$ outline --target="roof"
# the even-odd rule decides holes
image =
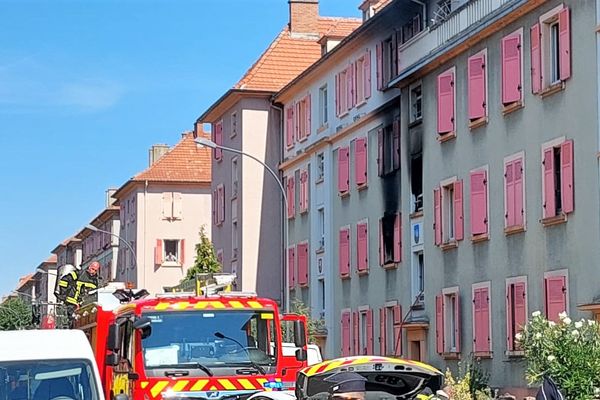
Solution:
[[[57,255],[55,254],[51,254],[44,262],[44,263],[49,264],[57,263]]]
[[[19,281],[15,290],[17,291],[23,287],[29,282],[30,282],[34,274],[32,273],[30,274],[28,274],[19,278]]]
[[[50,329],[46,330],[30,330],[8,331],[0,332],[0,361],[35,360],[70,359],[84,359],[93,360],[94,358],[90,345],[83,331],[79,330],[57,330]]]
[[[77,243],[82,241],[74,236],[70,237],[71,238],[66,239],[55,247],[51,252],[52,253],[55,255],[61,248],[65,248],[66,247],[71,243]]]

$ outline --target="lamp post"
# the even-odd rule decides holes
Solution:
[[[52,272],[49,270],[47,271],[41,268],[37,268],[36,271],[36,272],[44,274],[52,275],[57,276],[57,274],[56,272]]]
[[[137,271],[137,259],[135,250],[133,248],[130,243],[117,234],[98,228],[91,224],[89,224],[85,226],[85,227],[95,232],[98,232],[108,234],[113,236],[117,238],[125,244],[129,249],[132,253],[133,257],[133,262],[135,270]],[[127,268],[125,265],[126,274],[126,278],[129,283],[129,273]]]
[[[289,259],[288,255],[289,239],[289,228],[288,219],[285,210],[287,209],[288,199],[284,187],[277,174],[265,163],[256,157],[252,155],[236,149],[219,145],[207,138],[199,137],[194,141],[198,145],[208,147],[212,149],[219,149],[248,157],[259,163],[267,170],[277,183],[282,195],[284,204],[284,211],[283,216],[284,220],[285,242],[285,247],[283,256],[285,269],[285,280],[283,283],[283,291],[285,294],[285,312],[289,314],[290,308],[290,295],[288,286],[289,278]]]

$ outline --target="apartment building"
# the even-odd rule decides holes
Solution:
[[[77,268],[81,267],[82,259],[82,247],[81,240],[73,236],[65,240],[55,247],[51,252],[52,254],[56,255],[57,261],[57,267],[60,271],[60,268],[67,264],[72,265]]]
[[[276,171],[281,157],[280,124],[282,110],[271,102],[272,96],[320,57],[324,49],[334,46],[359,25],[356,19],[320,17],[318,0],[289,0],[289,22],[260,57],[238,82],[197,119],[197,127],[204,123],[212,123],[212,139],[216,143],[253,156]],[[281,250],[283,203],[278,183],[259,162],[236,153],[214,149],[213,154],[212,179],[213,210],[212,239],[225,271],[238,274],[237,288],[246,291],[255,291],[264,296],[275,299],[281,303],[283,298],[283,256]]]

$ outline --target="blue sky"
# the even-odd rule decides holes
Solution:
[[[34,271],[56,245],[88,223],[104,207],[104,192],[109,187],[119,186],[146,166],[148,148],[155,143],[175,144],[183,131],[191,129],[196,118],[237,81],[288,21],[288,0],[95,0],[65,1],[0,0],[0,255],[0,295],[12,290],[20,276]],[[358,0],[320,0],[320,15],[358,17]]]

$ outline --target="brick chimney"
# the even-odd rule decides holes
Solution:
[[[289,6],[289,28],[292,35],[318,36],[319,32],[318,26],[319,8],[319,4],[318,0],[288,0]]]

